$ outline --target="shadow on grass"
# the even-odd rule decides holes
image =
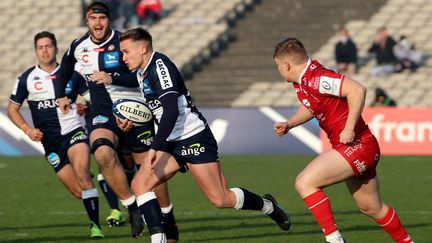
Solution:
[[[196,215],[182,215],[178,221],[180,229],[180,234],[185,233],[211,232],[217,235],[199,237],[199,239],[188,240],[188,242],[234,242],[235,240],[260,239],[268,239],[268,237],[279,237],[293,235],[302,235],[321,234],[315,220],[311,220],[311,215],[306,211],[304,212],[291,214],[293,223],[291,231],[270,232],[279,229],[272,220],[261,214],[250,214],[240,213],[236,215],[217,214],[204,216]],[[49,236],[45,235],[37,236],[21,236],[9,237],[9,240],[0,240],[2,242],[18,243],[25,242],[77,242],[89,240],[88,232],[79,230],[81,232],[67,233],[69,235],[57,235]],[[62,224],[57,224],[30,226],[0,227],[0,235],[7,233],[19,233],[25,230],[50,231],[54,232],[58,229],[66,229],[81,228],[86,225],[81,224],[66,223]],[[377,231],[381,230],[377,225],[358,225],[345,227],[341,226],[343,232],[356,232]],[[105,239],[117,242],[121,242],[130,237],[129,234],[129,227],[126,227],[124,232],[113,235],[111,234]],[[413,228],[423,228],[431,226],[432,223],[420,223],[418,224],[405,224],[406,227]],[[335,212],[336,215],[343,215],[362,214],[356,210],[348,210]],[[303,226],[309,226],[317,228],[312,230],[302,230]],[[234,221],[223,224],[215,223],[213,226],[211,222],[224,221]],[[237,230],[239,235],[235,236],[226,236],[231,233]],[[253,230],[253,233],[244,233],[243,229]],[[198,225],[188,225],[188,223],[202,223]],[[144,238],[148,237],[147,229]]]

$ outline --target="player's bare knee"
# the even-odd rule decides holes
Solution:
[[[116,157],[115,150],[115,146],[113,142],[108,139],[104,138],[98,138],[93,142],[91,146],[91,150],[99,166],[103,166],[110,163],[113,159],[113,157],[115,161],[115,155]]]
[[[304,178],[303,178],[300,173],[300,175],[297,176],[295,182],[294,186],[296,191],[300,194],[302,195],[306,190],[307,192],[308,187],[306,182]]]
[[[73,196],[78,199],[81,199],[82,198],[81,191],[80,189],[74,189],[70,191]]]

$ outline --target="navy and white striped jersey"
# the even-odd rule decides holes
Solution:
[[[83,95],[88,92],[88,88],[86,87],[85,83],[81,82],[76,77],[68,81],[66,89],[64,92],[71,100],[72,106],[71,112],[64,114],[60,109],[56,101],[56,94],[62,85],[63,81],[59,79],[60,65],[51,73],[45,71],[36,66],[34,66],[23,73],[16,81],[10,97],[10,101],[21,106],[26,98],[32,115],[34,127],[40,129],[44,134],[44,139],[54,138],[61,135],[64,135],[82,126],[74,102],[76,98],[76,93]],[[79,75],[76,71],[74,75]]]
[[[143,95],[147,104],[155,116],[157,124],[158,122],[159,124],[164,113],[163,105],[160,100],[162,98],[168,94],[177,94],[177,108],[179,113],[172,131],[168,132],[169,135],[166,139],[166,141],[179,141],[190,137],[204,130],[207,123],[205,119],[195,106],[193,105],[191,97],[186,87],[183,79],[179,71],[173,62],[167,57],[167,56],[154,51],[149,62],[145,68],[138,70],[138,81],[142,90]],[[163,127],[159,126],[159,130],[164,129]],[[157,139],[159,132],[156,135],[155,140]],[[170,104],[165,105],[170,106]]]
[[[109,85],[97,84],[90,81],[90,76],[96,71],[103,71],[109,74],[113,79],[113,83],[123,78],[136,80],[136,74],[131,73],[123,61],[119,45],[119,32],[110,29],[110,36],[103,43],[96,43],[92,41],[89,33],[78,39],[74,40],[67,51],[64,55],[62,61],[63,70],[62,75],[68,80],[77,61],[80,66],[78,71],[86,78],[90,92],[91,102],[95,110],[102,114],[112,114],[112,102],[120,98],[128,97],[133,98],[140,98],[141,96],[137,81],[135,87],[129,87],[114,85]]]

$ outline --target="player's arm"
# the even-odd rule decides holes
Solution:
[[[31,128],[27,122],[25,120],[20,112],[21,105],[14,103],[11,100],[8,105],[8,109],[7,110],[9,119],[19,128],[31,139],[34,141],[39,141],[41,140],[43,135],[41,131],[38,129]]]
[[[112,76],[107,73],[103,71],[99,71],[101,72],[94,72],[91,76],[91,81],[95,82],[98,84],[111,84],[120,86],[131,87],[137,87],[139,86],[137,74],[137,71],[135,71],[117,76]]]
[[[283,122],[276,122],[274,125],[274,129],[275,133],[279,136],[282,136],[286,134],[289,130],[306,122],[313,118],[313,114],[302,104],[301,104],[298,110],[294,115],[287,119],[287,121]]]
[[[178,92],[170,92],[165,94],[159,98],[163,111],[158,127],[158,130],[154,138],[151,148],[158,151],[161,146],[167,139],[171,133],[174,127],[179,114],[177,97],[178,99]]]
[[[76,60],[70,47],[65,53],[63,56],[61,63],[61,67],[60,71],[61,79],[62,81],[58,87],[59,88],[55,90],[56,97],[58,101],[58,104],[61,110],[65,113],[69,112],[70,108],[70,103],[68,97],[65,96],[65,90],[67,83],[71,78],[74,71]]]
[[[360,117],[364,107],[366,94],[366,88],[356,81],[348,77],[344,77],[344,81],[342,87],[341,93],[341,97],[346,97],[348,104],[349,109],[347,118],[345,126],[343,130],[340,135],[340,142],[344,144],[350,143],[354,141],[355,135],[354,129]]]
[[[113,76],[112,79],[112,84],[121,86],[132,87],[138,87],[139,85],[137,76],[137,72],[136,70],[130,73],[117,76]]]
[[[60,70],[61,80],[62,80],[61,84],[56,92],[56,98],[60,98],[65,97],[65,89],[69,80],[71,80],[74,73],[74,68],[76,63],[76,59],[70,51],[70,48],[69,50],[65,52],[62,58]]]

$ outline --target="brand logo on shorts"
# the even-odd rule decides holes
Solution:
[[[152,133],[151,131],[146,131],[142,133],[137,136],[137,137],[140,141],[141,143],[146,145],[149,146],[150,146],[153,140]]]
[[[80,141],[85,140],[87,139],[87,135],[82,131],[78,131],[80,132],[75,133],[72,137],[70,141],[70,144],[72,144],[76,142],[76,141]]]
[[[196,143],[191,145],[187,147],[184,147],[184,145],[182,151],[181,149],[181,154],[182,156],[191,155],[197,156],[205,152],[205,147],[201,147],[201,145],[200,143]]]
[[[60,163],[60,159],[58,155],[56,153],[52,152],[53,153],[50,153],[47,157],[48,162],[51,164],[53,168],[56,168]]]
[[[107,117],[100,115],[99,115],[95,117],[92,122],[93,125],[103,124],[107,122],[108,122],[109,119]]]
[[[356,151],[363,146],[361,145],[363,144],[361,144],[359,139],[358,139],[354,141],[353,141],[352,145],[345,150],[345,154],[348,156],[350,156]]]
[[[355,162],[354,160],[354,165],[355,165],[361,176],[361,174],[364,174],[362,173],[366,171],[366,167],[364,161],[362,161],[356,160]]]

